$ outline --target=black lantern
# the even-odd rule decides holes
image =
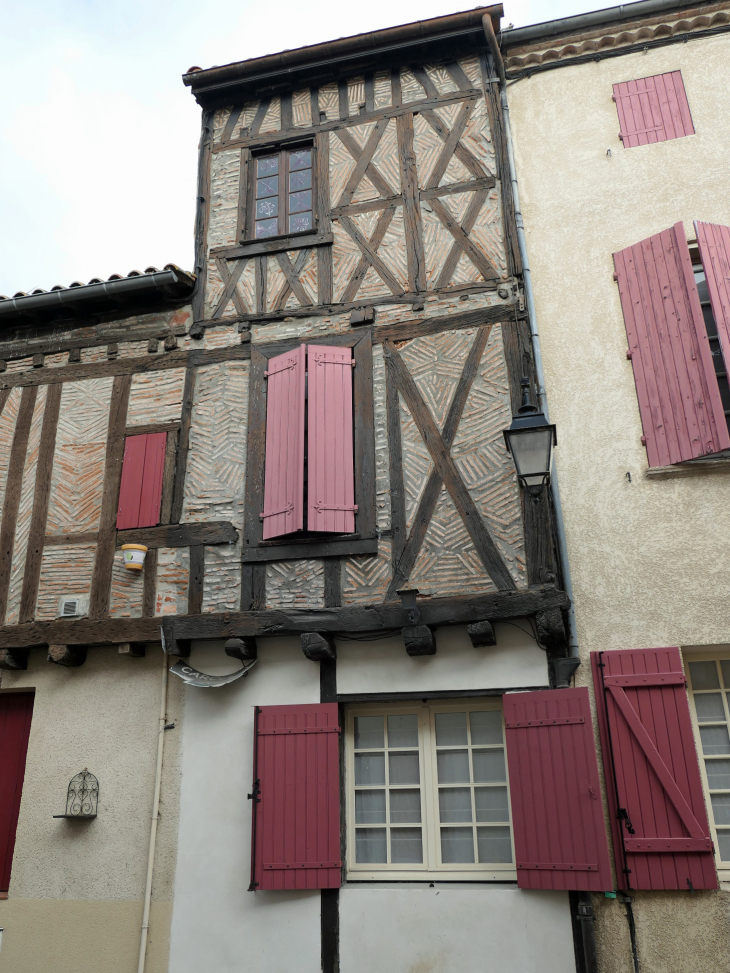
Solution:
[[[545,483],[549,482],[550,474],[552,445],[557,443],[555,426],[548,423],[543,413],[530,403],[529,388],[529,380],[522,378],[523,402],[509,429],[503,431],[507,449],[512,455],[519,481],[533,497],[539,496]]]

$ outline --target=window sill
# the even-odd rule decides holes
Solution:
[[[690,461],[686,463],[667,466],[648,468],[645,474],[648,479],[662,479],[679,478],[700,475],[706,475],[730,473],[730,456],[724,455],[716,458],[704,458]]]
[[[332,233],[313,232],[245,242],[236,247],[211,248],[211,253],[213,257],[219,256],[228,259],[280,253],[285,251],[331,245],[334,238]]]
[[[378,538],[341,539],[302,541],[269,545],[244,549],[242,555],[242,563],[254,563],[292,559],[312,559],[345,555],[374,554],[378,552]]]
[[[406,871],[362,871],[349,869],[345,879],[349,883],[404,883],[402,882],[425,884],[448,882],[449,883],[492,883],[496,882],[517,883],[517,874],[514,868],[507,867],[502,870],[470,870],[465,869],[450,871],[431,871],[427,869]]]

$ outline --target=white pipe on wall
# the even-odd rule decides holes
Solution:
[[[163,667],[158,734],[157,758],[149,846],[143,915],[141,931],[138,973],[144,973],[148,939],[151,898],[157,830],[159,815],[160,794],[166,720],[168,673],[168,659],[163,633],[162,640]]]

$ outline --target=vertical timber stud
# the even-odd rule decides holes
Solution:
[[[331,233],[329,169],[329,132],[319,132],[315,138],[316,178],[316,196],[318,231],[323,234]],[[331,304],[333,297],[333,271],[332,246],[322,246],[317,249],[318,303],[323,304]]]
[[[33,413],[37,396],[37,386],[23,388],[10,455],[0,531],[0,621],[4,621],[7,608],[12,560],[23,475]]]
[[[207,277],[207,235],[210,207],[209,203],[212,137],[212,110],[203,111],[198,167],[198,189],[195,230],[195,263],[196,285],[192,300],[193,323],[204,320],[205,296]]]
[[[51,479],[62,390],[62,384],[54,384],[48,386],[37,464],[34,499],[23,580],[19,617],[19,623],[32,621],[34,617],[39,584],[50,492]]]
[[[386,398],[391,504],[392,548],[392,564],[394,578],[399,566],[406,542],[406,520],[405,491],[403,471],[401,425],[397,377],[392,359],[385,351],[386,375]]]
[[[125,441],[125,430],[132,375],[123,375],[114,377],[110,406],[106,452],[105,470],[96,555],[91,586],[89,609],[89,618],[101,618],[108,615],[112,571],[116,538],[116,523]]]
[[[205,549],[203,545],[195,545],[190,547],[189,552],[190,561],[189,566],[188,609],[188,615],[199,615],[202,610],[204,582],[204,557]]]
[[[183,509],[185,479],[189,446],[189,439],[195,390],[196,376],[196,369],[189,366],[186,371],[181,414],[181,426],[179,431],[178,450],[175,471],[170,519],[170,523],[179,524]]]
[[[422,224],[414,142],[413,115],[409,113],[396,117],[398,151],[400,163],[407,261],[410,293],[417,293],[426,290],[425,262]]]
[[[321,963],[322,973],[339,973],[339,888],[321,889],[321,891]],[[336,659],[324,660],[320,661],[320,703],[337,703]],[[327,586],[328,572],[332,575],[332,567],[336,567],[339,581],[340,562],[339,558],[325,559],[325,582]],[[342,752],[339,759],[342,765]]]

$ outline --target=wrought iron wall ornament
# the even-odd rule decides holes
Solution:
[[[65,814],[54,815],[55,818],[93,818],[97,816],[99,785],[97,778],[85,769],[73,777],[68,785],[66,808]]]

